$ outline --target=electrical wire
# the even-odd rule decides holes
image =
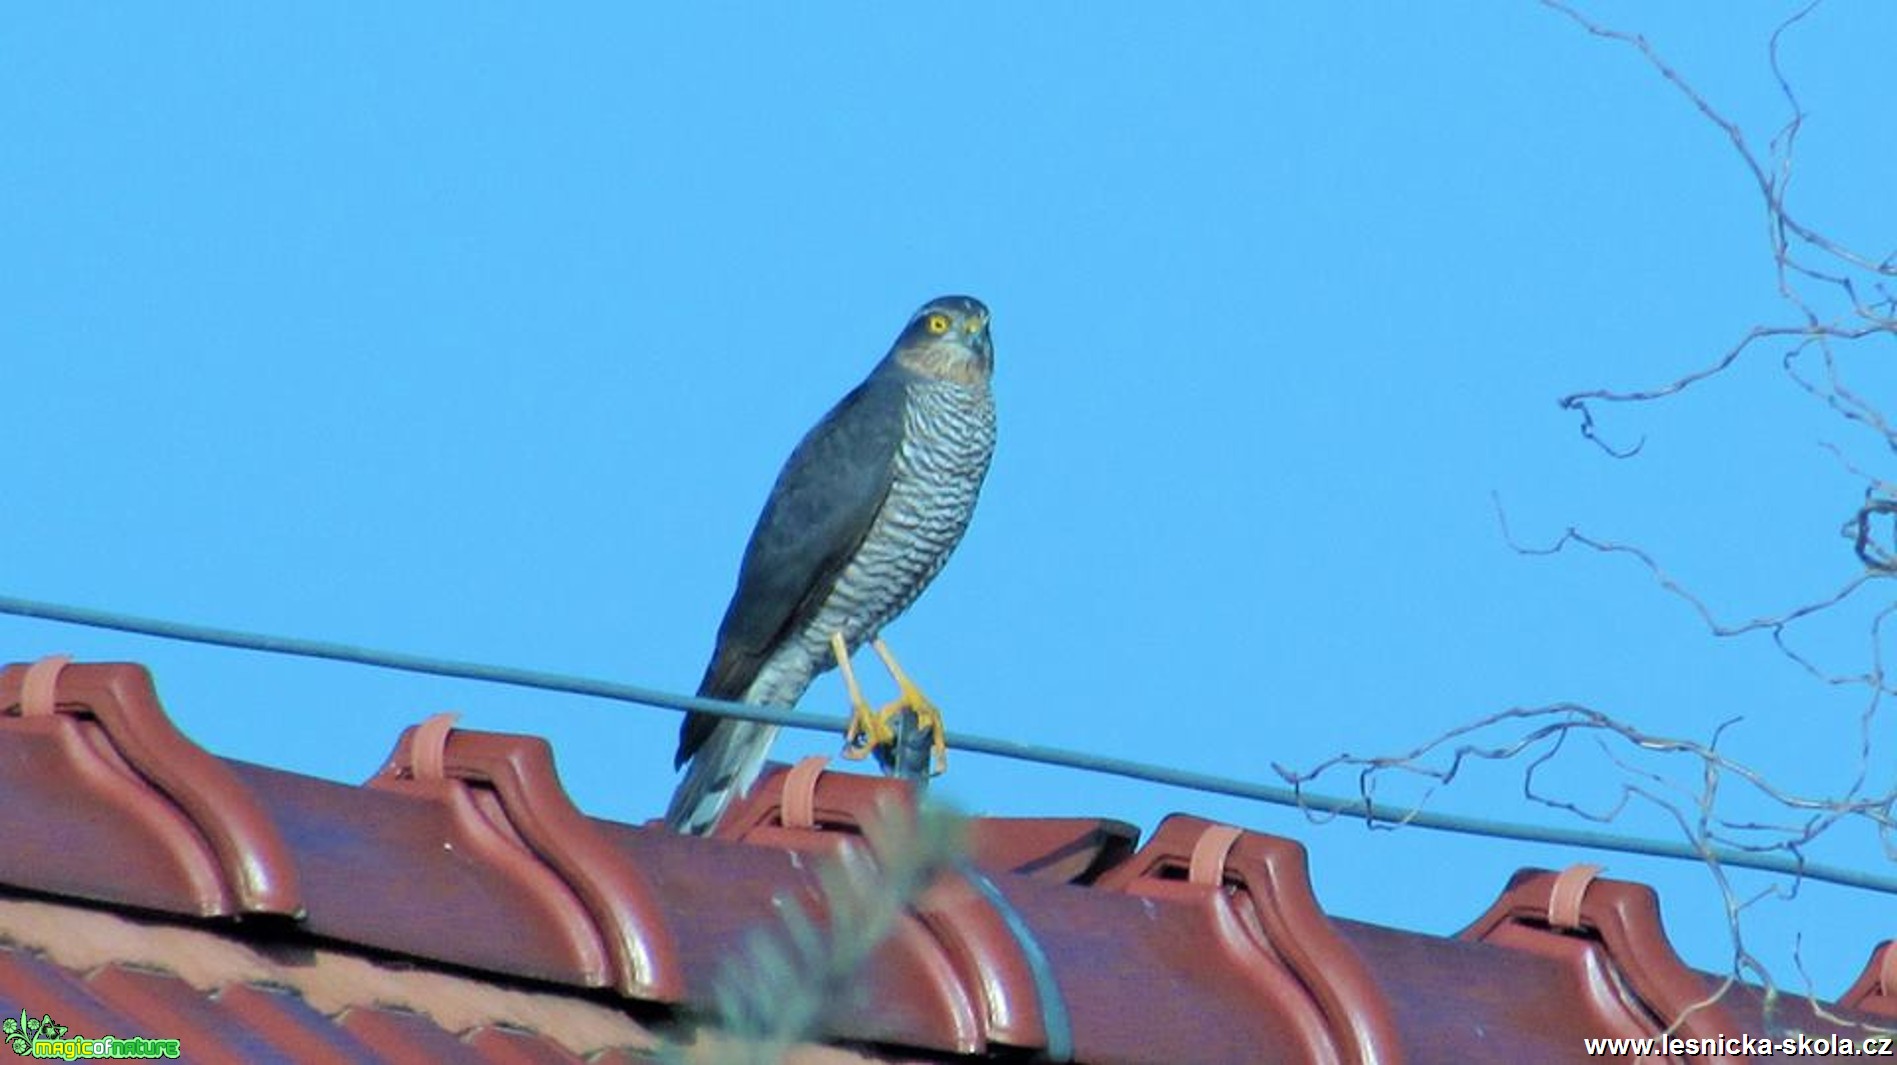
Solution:
[[[1781,854],[1719,848],[1701,849],[1682,843],[1580,829],[1526,824],[1419,809],[1397,808],[1206,773],[956,731],[954,749],[1300,809],[1308,813],[1361,819],[1374,826],[1406,826],[1468,835],[1719,864],[1897,895],[1897,878]],[[0,595],[0,614],[243,650],[336,661],[385,669],[577,695],[681,711],[700,712],[806,730],[842,732],[846,718],[688,696],[644,687],[577,676],[365,648],[340,643],[230,630]]]

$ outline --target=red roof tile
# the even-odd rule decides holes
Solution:
[[[1897,941],[1886,940],[1877,946],[1860,977],[1838,1001],[1843,1004],[1867,1013],[1889,1018],[1897,1018]]]
[[[11,816],[12,847],[32,851],[42,863],[35,871],[43,890],[106,902],[201,915],[299,912],[301,897],[288,852],[271,821],[223,762],[184,739],[159,707],[148,672],[136,665],[68,665],[64,658],[48,658],[30,666],[12,665],[0,672],[0,706],[14,707],[0,781],[0,799]],[[136,879],[124,875],[124,865],[141,870]],[[100,853],[114,855],[113,863],[98,862]]]
[[[647,1061],[667,1029],[704,1039],[719,972],[756,930],[781,930],[786,906],[801,906],[822,927],[827,900],[813,856],[874,857],[863,832],[883,803],[914,801],[906,785],[804,765],[770,772],[709,840],[590,818],[571,806],[541,739],[457,730],[440,717],[404,732],[383,770],[360,788],[216,758],[187,742],[169,723],[141,666],[45,663],[0,670],[0,799],[14,815],[0,863],[0,1015],[50,1016],[76,1034],[178,1038],[193,1061]],[[1174,815],[1137,848],[1137,831],[1119,821],[974,819],[965,860],[906,909],[861,973],[875,1005],[826,1017],[828,1048],[808,1044],[791,1060],[870,1061],[994,1054],[1109,1063],[1584,1061],[1583,1036],[1764,1034],[1759,994],[1689,970],[1672,952],[1650,889],[1574,871],[1524,871],[1461,937],[1447,939],[1328,917],[1312,894],[1303,848],[1292,841]],[[1887,942],[1827,1018],[1803,1002],[1774,1002],[1773,1025],[1846,1034],[1850,1023],[1897,1016],[1897,954]]]

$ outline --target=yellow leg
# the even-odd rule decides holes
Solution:
[[[870,708],[858,684],[842,634],[833,632],[830,638],[831,647],[846,686],[851,707],[851,717],[846,729],[845,744],[842,753],[845,758],[859,760],[878,747],[893,742],[894,734],[887,722]]]
[[[929,730],[932,735],[932,760],[931,775],[939,775],[946,770],[947,749],[944,722],[939,708],[923,694],[902,669],[892,653],[879,637],[872,641],[872,647],[898,685],[900,694],[897,699],[881,708],[876,715],[883,732],[893,739],[894,731],[889,722],[905,709],[915,712],[919,729]]]

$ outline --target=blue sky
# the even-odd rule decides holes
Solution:
[[[1794,390],[1768,350],[1667,404],[1602,411],[1603,431],[1646,450],[1622,463],[1588,444],[1555,399],[1578,388],[1652,386],[1713,359],[1757,321],[1782,321],[1758,194],[1725,139],[1636,57],[1537,4],[1082,6],[758,6],[25,8],[8,12],[0,44],[0,374],[7,402],[0,593],[686,690],[696,684],[758,505],[796,438],[873,364],[914,308],[939,293],[971,292],[993,307],[1002,443],[972,532],[940,581],[887,636],[957,728],[1260,780],[1336,755],[1400,754],[1459,724],[1514,706],[1579,701],[1656,734],[1704,741],[1733,716],[1720,749],[1792,789],[1835,795],[1859,768],[1863,690],[1822,685],[1757,640],[1719,641],[1627,558],[1516,556],[1498,534],[1494,496],[1523,540],[1546,543],[1570,525],[1645,547],[1728,618],[1769,614],[1832,590],[1855,571],[1839,529],[1863,488],[1820,443],[1879,470],[1880,443]],[[661,711],[0,618],[0,660],[55,653],[148,663],[176,720],[218,754],[353,782],[372,774],[403,725],[451,707],[472,727],[548,736],[569,789],[591,813],[637,822],[663,811],[677,718]],[[1303,839],[1331,913],[1447,934],[1477,916],[1516,867],[1593,860],[1661,888],[1670,934],[1692,962],[1721,971],[1730,952],[1718,894],[1696,866],[1343,824],[1310,825],[1296,812],[961,754],[939,791],[983,813],[1116,816],[1146,826],[1179,809]],[[1784,61],[1812,117],[1801,137],[1793,209],[1848,241],[1887,253],[1897,172],[1880,78],[1897,11],[1838,2],[1788,35]],[[1645,34],[1761,148],[1783,118],[1764,44],[1789,7],[1594,5],[1592,15]],[[1889,898],[1812,885],[1747,911],[1748,944],[1794,987],[1793,943],[1822,993],[1837,994],[1889,927]],[[1522,760],[1473,769],[1428,798],[1433,809],[1586,827],[1521,796]],[[1628,772],[1578,741],[1544,775],[1551,792],[1598,809]],[[1829,670],[1865,667],[1862,611],[1817,621],[1805,639]],[[1889,872],[1871,833],[1844,825],[1813,856]],[[1873,722],[1872,791],[1890,788],[1888,715]],[[1635,810],[1617,828],[1678,837],[1665,816]],[[791,734],[779,758],[834,750],[830,736]],[[804,709],[842,711],[834,676],[812,688]],[[1789,820],[1729,789],[1720,810]],[[1695,764],[1640,761],[1695,789]],[[1424,793],[1392,777],[1378,794],[1405,801]]]

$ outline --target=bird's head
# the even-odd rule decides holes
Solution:
[[[893,360],[911,372],[927,377],[973,385],[986,384],[992,375],[993,356],[989,327],[989,310],[979,300],[965,296],[944,296],[931,301],[916,312],[898,338],[891,352]]]

